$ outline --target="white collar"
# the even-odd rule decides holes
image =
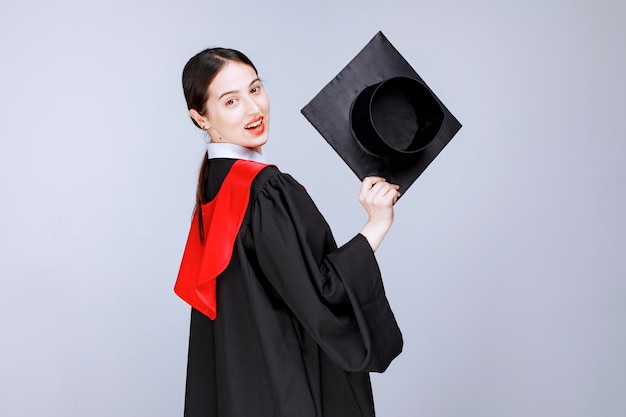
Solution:
[[[249,148],[234,144],[228,143],[219,143],[211,142],[207,144],[207,151],[209,159],[219,158],[242,159],[265,163],[265,159],[263,155]]]

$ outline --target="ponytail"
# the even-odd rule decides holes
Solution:
[[[208,167],[209,163],[208,156],[208,151],[204,156],[200,169],[196,195],[195,215],[197,215],[198,219],[199,235],[201,243],[204,244],[205,237],[204,234],[203,218],[202,213],[202,204],[207,201],[206,190],[206,184],[208,177]]]

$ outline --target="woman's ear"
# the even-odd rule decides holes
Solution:
[[[208,123],[208,119],[202,115],[197,111],[194,109],[190,109],[189,112],[191,118],[199,125],[201,129],[206,130],[210,127],[210,124]]]

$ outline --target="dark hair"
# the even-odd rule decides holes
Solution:
[[[231,61],[242,63],[250,66],[257,72],[256,68],[249,58],[242,53],[236,50],[224,48],[211,48],[203,51],[192,57],[186,64],[183,70],[182,77],[183,90],[188,109],[194,109],[200,114],[204,116],[206,112],[206,103],[208,99],[208,88],[210,84],[225,64]],[[196,196],[195,212],[198,216],[198,221],[200,237],[201,241],[204,242],[204,232],[201,206],[207,199],[204,183],[205,184],[208,177],[208,155],[205,154],[200,170]],[[192,118],[193,123],[200,128],[196,121]]]

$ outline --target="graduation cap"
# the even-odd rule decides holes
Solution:
[[[378,32],[372,39],[333,80],[328,83],[301,111],[302,113],[361,180],[367,176],[375,175],[385,177],[389,183],[399,184],[401,194],[406,191],[457,133],[462,126],[382,33]]]

